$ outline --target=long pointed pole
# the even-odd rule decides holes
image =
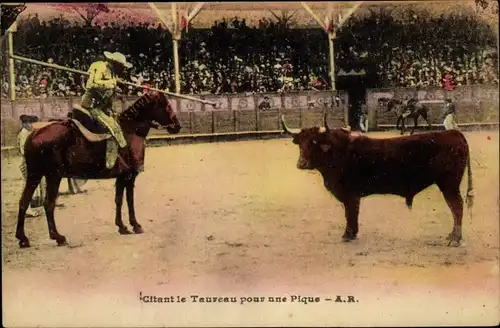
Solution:
[[[174,24],[172,37],[173,43],[174,66],[175,81],[176,93],[180,93],[180,80],[178,46],[178,42],[180,39],[181,33],[179,29],[178,18],[178,13],[176,3],[172,1],[172,12],[173,26]]]
[[[334,32],[332,33],[328,33],[329,47],[330,67],[330,71],[331,87],[332,91],[336,91],[335,71],[335,64],[334,49],[334,45],[335,33]]]
[[[13,45],[13,33],[16,29],[15,22],[11,27],[7,33],[8,43],[9,65],[9,84],[10,98],[13,103],[16,99],[15,82],[16,79],[15,74],[15,69],[13,56],[14,52]]]
[[[163,93],[170,96],[194,101],[216,106],[216,103],[214,102],[176,93],[169,92],[164,90],[157,89],[152,87],[148,87],[137,84],[132,83],[119,79],[119,83],[120,83],[134,87],[143,89],[144,88],[154,91],[158,92]],[[47,67],[60,70],[67,71],[88,76],[89,75],[87,72],[58,65],[36,60],[16,55],[12,55],[10,58],[17,60],[26,62]]]

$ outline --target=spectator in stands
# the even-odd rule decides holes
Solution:
[[[455,89],[456,87],[456,85],[453,80],[453,76],[450,71],[447,71],[444,75],[442,81],[442,87],[446,90],[451,91]]]
[[[271,109],[270,103],[269,101],[269,97],[267,96],[265,96],[263,101],[259,104],[259,107],[258,105],[259,110],[264,110]]]
[[[356,67],[373,67],[369,74],[377,77],[377,87],[421,87],[441,85],[443,74],[450,70],[456,85],[484,83],[498,83],[496,38],[489,25],[465,15],[448,14],[434,19],[428,12],[408,12],[406,17],[396,18],[382,11],[363,16],[352,16],[337,33],[335,66],[337,70],[349,71]],[[281,90],[328,89],[328,59],[329,54],[324,32],[319,29],[282,29],[262,18],[258,28],[252,28],[243,20],[235,18],[228,23],[224,20],[214,23],[211,29],[189,29],[184,35],[179,48],[181,75],[181,93],[275,92]],[[14,52],[39,60],[48,61],[86,71],[95,57],[105,51],[122,51],[131,55],[126,59],[137,68],[132,76],[149,78],[149,83],[156,88],[175,90],[171,36],[166,29],[150,24],[125,23],[122,19],[107,25],[105,21],[107,13],[99,16],[100,22],[93,26],[67,22],[62,17],[41,23],[37,16],[19,20]],[[20,97],[43,98],[53,96],[77,96],[82,94],[85,77],[52,70],[21,62],[16,62],[16,83]],[[141,89],[127,88],[125,94],[137,96]],[[2,97],[8,97],[8,84],[3,83]],[[3,70],[3,77],[7,78],[7,70]]]

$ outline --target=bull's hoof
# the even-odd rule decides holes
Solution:
[[[343,242],[349,242],[356,239],[356,236],[351,234],[344,234],[342,237]]]
[[[461,234],[453,233],[453,232],[449,234],[446,239],[449,240],[448,244],[447,246],[449,247],[453,245],[455,247],[459,247],[461,243],[462,238]]]
[[[20,239],[19,244],[20,248],[29,248],[30,246],[29,240],[26,238],[21,240]]]
[[[461,243],[459,240],[451,239],[447,245],[447,247],[458,247],[462,244]]]
[[[127,235],[132,233],[128,230],[128,228],[127,227],[120,227],[119,230],[118,230],[121,235]]]
[[[144,233],[144,231],[142,227],[143,226],[138,225],[136,226],[134,226],[133,229],[135,234],[140,234]]]
[[[67,246],[68,244],[67,240],[66,240],[65,236],[63,236],[61,235],[56,238],[57,245],[60,246]]]

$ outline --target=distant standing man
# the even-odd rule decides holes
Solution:
[[[24,114],[20,116],[21,125],[21,129],[17,136],[17,147],[21,156],[20,170],[25,183],[27,179],[27,168],[25,159],[24,154],[24,146],[26,142],[27,138],[32,132],[32,123],[37,122],[38,118],[35,116],[24,115]],[[39,201],[40,206],[43,201],[43,192],[42,179],[35,193],[34,197],[37,197]],[[40,212],[36,209],[32,209],[30,204],[26,212],[26,217],[36,217],[40,215]]]
[[[362,104],[361,106],[360,119],[359,117],[360,121],[359,124],[362,132],[365,133],[368,131],[368,110],[366,104]]]
[[[444,105],[442,117],[444,118],[444,122],[443,123],[446,130],[451,130],[453,129],[458,130],[458,126],[455,119],[456,110],[455,105],[450,98],[446,99],[446,100]]]

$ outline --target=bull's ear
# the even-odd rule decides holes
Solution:
[[[321,147],[322,151],[326,153],[327,152],[330,150],[331,146],[330,144],[320,144],[320,149]]]

